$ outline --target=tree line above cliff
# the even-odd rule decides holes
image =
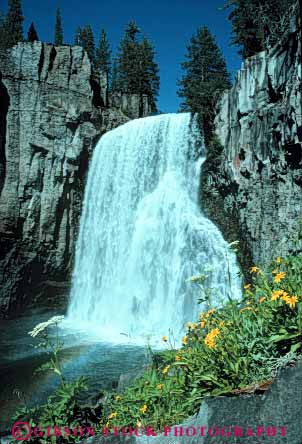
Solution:
[[[89,56],[94,73],[106,75],[111,92],[133,93],[147,96],[153,112],[157,112],[156,102],[159,92],[160,79],[155,50],[149,39],[142,32],[135,22],[131,21],[127,26],[118,48],[117,54],[113,57],[105,29],[101,30],[97,47],[95,44],[94,33],[90,25],[78,27],[75,33],[74,44],[82,46]],[[178,95],[182,98],[181,111],[188,111],[199,113],[203,127],[206,136],[211,134],[214,117],[215,103],[221,92],[231,86],[230,78],[223,55],[218,46],[214,37],[207,27],[200,27],[192,37],[187,48],[186,61],[182,63],[183,75],[179,83]],[[289,26],[293,6],[297,0],[268,0],[264,3],[260,0],[228,0],[224,5],[223,9],[231,9],[228,17],[232,25],[232,38],[231,43],[239,47],[239,52],[244,58],[255,54],[274,45]],[[8,7],[7,14],[0,14],[0,49],[6,49],[24,40],[23,27],[23,17],[21,0],[8,0]],[[57,8],[55,17],[54,38],[54,44],[58,46],[64,44],[63,26],[60,10]],[[39,40],[38,34],[33,23],[31,23],[26,40],[32,42]]]

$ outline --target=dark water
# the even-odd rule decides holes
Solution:
[[[59,384],[59,378],[51,372],[33,375],[35,369],[48,360],[46,354],[32,346],[40,341],[27,334],[35,325],[61,313],[42,310],[37,310],[26,314],[18,319],[1,321],[0,330],[0,433],[10,428],[12,417],[18,406],[23,406],[26,401],[28,406],[43,403],[47,397]],[[116,345],[102,342],[101,338],[95,338],[69,328],[62,328],[59,336],[63,339],[64,345],[62,356],[63,372],[66,379],[70,380],[80,376],[87,376],[89,380],[89,387],[88,398],[96,395],[102,389],[110,389],[117,384],[121,374],[138,371],[147,361],[146,347],[123,344]],[[19,396],[15,393],[17,389]]]

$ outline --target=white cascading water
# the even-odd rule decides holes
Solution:
[[[106,341],[121,341],[121,334],[137,340],[141,337],[160,337],[172,331],[175,338],[180,338],[185,322],[196,320],[201,308],[197,301],[201,294],[199,289],[188,279],[205,271],[208,276],[206,283],[211,290],[214,306],[230,296],[238,298],[241,293],[235,254],[230,249],[216,226],[203,215],[198,205],[198,193],[202,158],[197,159],[196,153],[206,156],[198,134],[196,123],[189,114],[168,114],[131,121],[104,135],[96,146],[90,166],[76,251],[76,259],[68,318],[75,325],[98,330]]]

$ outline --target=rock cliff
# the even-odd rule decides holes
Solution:
[[[56,46],[39,42],[19,44],[0,56],[0,151],[0,310],[4,315],[13,313],[34,297],[33,290],[47,285],[55,290],[47,293],[56,299],[60,287],[68,286],[78,226],[86,174],[93,147],[103,133],[133,118],[149,114],[147,99],[141,100],[136,96],[115,95],[103,103],[108,90],[102,92],[103,82],[97,82],[92,78],[90,62],[82,47]]]
[[[216,132],[223,149],[220,153],[210,154],[204,167],[203,182],[203,204],[207,213],[219,226],[229,241],[241,240],[241,264],[245,270],[253,261],[260,264],[266,263],[272,258],[300,247],[302,209],[302,124],[301,109],[302,105],[301,62],[301,22],[298,16],[291,21],[291,29],[276,46],[268,52],[262,52],[246,60],[237,75],[232,89],[226,92],[221,99],[216,120]]]

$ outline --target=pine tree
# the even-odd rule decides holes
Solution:
[[[19,42],[23,41],[23,23],[24,19],[22,11],[21,2],[20,0],[9,0],[9,6],[7,15],[5,21],[6,43],[5,47],[11,47]]]
[[[139,94],[142,102],[143,95],[147,96],[153,112],[156,112],[156,101],[159,89],[159,78],[158,74],[159,70],[157,63],[155,61],[155,53],[154,49],[146,37],[139,41],[138,36],[141,32],[136,23],[132,21],[127,25],[124,37],[120,44],[117,60],[117,67],[114,67],[114,78],[112,82],[112,89],[117,89],[123,92],[133,94]]]
[[[264,34],[259,25],[259,21],[255,14],[255,0],[230,0],[224,7],[234,7],[228,18],[232,23],[233,30],[231,43],[240,47],[239,54],[246,58],[262,50],[263,48]]]
[[[28,39],[27,37],[28,42],[40,41],[38,35],[34,26],[34,23],[32,22],[29,28],[28,33]]]
[[[90,25],[87,25],[82,28],[81,35],[81,45],[88,55],[93,67],[95,66],[95,50],[94,37],[92,29]]]
[[[140,68],[141,72],[139,73],[140,79],[140,84],[139,93],[143,94],[148,96],[152,111],[153,112],[157,112],[156,101],[159,92],[160,80],[158,75],[159,71],[159,67],[155,61],[155,51],[154,49],[146,37],[145,36],[140,46],[141,52]]]
[[[59,7],[56,11],[55,33],[55,46],[59,46],[63,44],[63,32],[61,15]]]
[[[118,79],[118,63],[117,59],[114,59],[112,67],[111,84],[111,91],[114,92],[121,90]]]
[[[77,46],[82,46],[82,39],[81,34],[82,36],[82,31],[80,27],[77,27],[75,36],[74,41],[74,45]]]
[[[188,111],[199,114],[200,122],[207,140],[211,139],[214,116],[214,112],[215,104],[218,94],[231,86],[230,79],[223,56],[214,38],[207,27],[203,27],[198,29],[196,33],[192,38],[188,47],[186,57],[188,60],[181,65],[185,72],[183,78],[179,83],[180,87],[178,94],[184,100],[181,106],[181,111]]]
[[[110,45],[108,41],[106,33],[104,29],[102,29],[100,36],[99,43],[98,47],[96,51],[96,63],[95,61],[96,68],[100,71],[105,72],[109,77],[110,72],[111,62],[110,57],[111,59],[111,54]]]
[[[131,21],[126,28],[125,34],[119,46],[117,76],[117,82],[122,92],[129,93],[138,93],[140,85],[140,72],[139,68],[140,56],[140,45],[136,36],[141,32],[135,22]]]
[[[264,2],[261,0],[230,0],[225,4],[225,8],[233,8],[228,17],[232,24],[232,43],[240,47],[239,53],[245,58],[255,54],[274,45],[285,31],[289,25],[290,15],[290,7],[294,4],[296,0],[267,0]]]

